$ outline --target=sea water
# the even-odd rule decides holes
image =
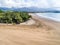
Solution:
[[[53,19],[51,20],[59,21],[60,23],[60,13],[36,13],[36,15],[46,18]]]

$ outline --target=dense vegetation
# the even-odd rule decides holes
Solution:
[[[29,15],[27,14],[29,13],[23,12],[10,11],[2,12],[4,11],[0,10],[0,23],[14,23],[19,24],[28,20],[30,20],[28,19],[32,17]]]

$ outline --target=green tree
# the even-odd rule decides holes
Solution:
[[[27,14],[29,13],[23,12],[19,12],[13,11],[15,12],[11,11],[6,11],[8,12],[4,12],[2,13],[1,11],[0,16],[0,23],[14,23],[19,24],[28,20],[30,20],[28,19],[32,17]]]
[[[26,21],[31,17],[27,14],[29,13],[23,12],[25,13],[21,12],[20,15],[23,19],[25,21]]]
[[[0,13],[3,13],[4,11],[3,12],[0,8]]]

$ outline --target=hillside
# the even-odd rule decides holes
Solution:
[[[48,13],[46,12],[53,13],[60,13],[60,11],[53,8],[40,8],[36,7],[32,6],[34,7],[29,7],[17,8],[14,7],[10,8],[4,7],[0,7],[0,9],[4,11],[9,11],[7,10],[12,11],[16,11],[25,12],[29,12],[42,13]]]

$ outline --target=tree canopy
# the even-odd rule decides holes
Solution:
[[[29,16],[27,12],[14,12],[16,11],[11,12],[7,11],[9,12],[4,12],[2,13],[1,9],[0,12],[0,23],[14,23],[19,24],[28,20],[30,19],[28,18],[31,18],[30,14]]]

